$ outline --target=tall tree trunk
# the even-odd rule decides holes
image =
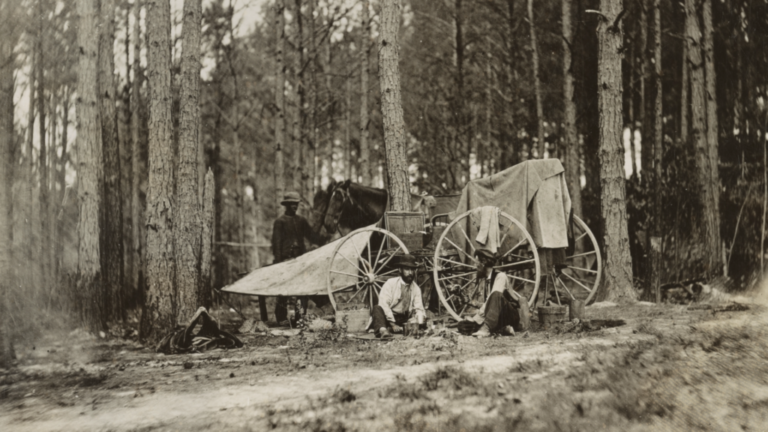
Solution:
[[[114,76],[114,33],[115,7],[114,0],[101,0],[99,48],[99,97],[101,120],[104,178],[103,203],[100,236],[101,261],[104,292],[104,312],[109,320],[113,321],[123,317],[123,271],[122,206],[121,173],[117,127],[116,104]]]
[[[663,253],[662,246],[662,228],[663,220],[662,197],[663,193],[662,182],[663,134],[663,118],[661,68],[662,57],[661,36],[661,0],[653,0],[653,28],[654,60],[654,87],[655,91],[654,106],[654,138],[653,165],[654,179],[653,186],[654,190],[653,221],[650,225],[649,260],[650,261],[648,282],[649,290],[646,299],[654,299],[657,303],[661,301],[660,289]]]
[[[315,0],[307,0],[308,5],[309,25],[309,53],[311,60],[309,64],[311,85],[310,110],[308,117],[309,141],[308,149],[311,169],[306,182],[304,182],[305,189],[304,194],[312,203],[317,177],[317,105],[318,89],[316,68],[317,52],[315,29]],[[256,198],[255,203],[258,207],[259,202]],[[254,193],[255,198],[260,196]],[[259,212],[257,211],[257,221]]]
[[[719,131],[718,124],[717,106],[716,77],[714,59],[714,34],[712,10],[712,0],[703,0],[702,9],[703,35],[703,49],[705,72],[706,124],[708,167],[708,181],[711,186],[707,189],[711,192],[707,205],[707,225],[710,230],[706,249],[710,255],[710,275],[719,274],[724,265],[720,235],[720,187],[719,174],[718,135]]]
[[[150,98],[149,103],[150,112],[149,125],[149,177],[147,203],[147,250],[146,255],[148,288],[143,317],[142,336],[150,340],[155,340],[177,324],[178,314],[178,294],[175,283],[175,261],[172,226],[174,215],[173,195],[174,189],[172,126],[172,116],[170,30],[170,0],[147,0],[147,30],[149,38],[148,61]]]
[[[640,166],[635,174],[639,176],[639,171],[648,169],[650,174],[650,164],[652,149],[652,143],[647,112],[646,84],[649,71],[648,38],[647,32],[648,26],[648,15],[647,0],[640,0],[638,5],[640,9],[640,18],[639,22],[640,30],[639,54],[640,60],[639,100],[638,109],[638,120],[640,124],[641,138],[641,151]],[[632,153],[633,160],[636,159],[636,154]]]
[[[532,56],[532,65],[534,84],[534,88],[536,103],[537,125],[538,153],[538,158],[543,159],[546,148],[544,133],[543,105],[542,94],[539,71],[539,57],[538,46],[534,22],[533,5],[533,0],[527,0],[527,8],[530,32]]]
[[[622,8],[622,0],[600,0],[600,10],[603,16],[598,26],[598,104],[600,124],[600,154],[601,200],[602,216],[604,223],[605,266],[604,273],[604,288],[608,299],[621,302],[633,302],[636,296],[632,283],[632,268],[628,235],[624,168],[622,101],[622,87],[621,56],[622,34],[621,23],[616,19]]]
[[[344,118],[344,151],[343,162],[345,169],[345,177],[348,179],[352,178],[352,168],[353,164],[352,155],[351,133],[352,123],[351,119],[352,103],[352,75],[351,72],[345,79],[345,95]]]
[[[680,140],[683,146],[688,146],[689,118],[689,95],[690,81],[689,76],[690,68],[688,60],[688,45],[687,40],[683,40],[682,45],[682,49],[683,55],[681,71],[680,112]]]
[[[704,62],[702,58],[701,31],[698,14],[701,4],[700,0],[686,0],[686,37],[688,44],[688,60],[690,67],[692,130],[692,138],[694,143],[696,163],[700,188],[699,193],[703,211],[703,224],[705,240],[702,246],[707,267],[706,272],[712,276],[721,263],[719,225],[719,181],[717,160],[712,160],[709,143],[707,141],[707,109],[706,86],[704,72]]]
[[[181,110],[176,193],[176,208],[174,226],[176,273],[179,302],[179,320],[186,321],[193,315],[199,305],[200,269],[200,242],[203,229],[198,198],[199,129],[200,117],[199,106],[200,82],[200,52],[202,9],[200,0],[185,0],[183,10],[181,77]]]
[[[296,90],[295,96],[296,108],[294,112],[293,127],[293,190],[300,193],[304,190],[303,185],[305,174],[305,117],[304,103],[305,105],[305,93],[304,72],[303,19],[301,11],[301,4],[302,0],[295,0],[295,7],[293,11],[293,17],[296,52],[294,59],[295,86]],[[300,207],[305,207],[305,200],[310,198],[304,196]]]
[[[211,289],[212,277],[211,273],[212,265],[213,222],[214,214],[214,177],[213,172],[209,169],[205,177],[205,182],[203,198],[202,222],[202,237],[200,271],[199,299],[201,306],[210,307],[212,303],[212,293]]]
[[[370,49],[370,27],[369,0],[363,0],[361,11],[361,34],[360,59],[361,81],[360,132],[360,146],[359,161],[362,184],[368,186],[372,186],[372,178],[369,143],[369,138],[368,91],[369,65]]]
[[[390,198],[390,209],[396,211],[410,211],[410,190],[406,151],[405,130],[401,98],[399,67],[399,49],[398,34],[400,21],[401,7],[400,0],[383,0],[381,5],[380,20],[379,51],[379,75],[382,99],[381,103],[384,128],[384,141],[386,153],[388,189]]]
[[[16,279],[14,275],[16,266],[13,257],[13,250],[10,246],[13,242],[13,202],[14,164],[14,105],[13,101],[14,89],[14,69],[13,46],[12,38],[7,33],[0,42],[0,160],[4,161],[0,165],[0,238],[4,246],[0,248],[0,368],[9,368],[14,360],[13,337],[11,318],[10,298]],[[6,14],[11,3],[3,0],[0,5]],[[6,29],[10,27],[10,23],[5,22]]]
[[[574,99],[574,86],[572,52],[573,43],[571,18],[571,0],[562,0],[563,63],[564,88],[563,92],[564,100],[564,143],[566,159],[566,173],[568,186],[572,202],[572,208],[575,215],[582,215],[580,174],[579,145],[576,123],[576,107]]]
[[[38,258],[40,263],[43,286],[47,287],[50,282],[47,277],[50,265],[48,252],[51,245],[48,226],[49,182],[46,138],[45,83],[44,77],[45,61],[43,39],[45,38],[44,11],[42,0],[38,0],[39,22],[39,33],[36,41],[38,54],[37,63],[37,102],[39,137],[39,155],[38,160],[39,180],[39,200],[40,206],[38,215],[40,219],[40,254]]]
[[[140,51],[141,53],[140,20],[142,0],[134,0],[133,14],[134,20],[133,33],[134,37],[132,50],[133,60],[133,78],[131,94],[131,166],[132,170],[131,185],[131,210],[132,232],[132,248],[133,262],[131,278],[131,285],[135,296],[142,292],[141,282],[144,271],[144,263],[142,259],[142,221],[144,216],[140,198],[140,186],[143,176],[141,160],[141,108],[142,104],[141,97]]]
[[[464,27],[462,5],[462,0],[454,0],[453,22],[454,38],[454,54],[453,59],[455,70],[455,76],[454,78],[456,87],[453,104],[454,121],[455,131],[453,135],[454,141],[450,150],[454,152],[454,163],[455,183],[453,189],[458,191],[462,186],[462,176],[464,172],[462,156],[464,153],[463,143],[470,141],[467,125],[466,104],[464,97],[464,81],[465,46]],[[468,154],[467,156],[467,166],[469,165]]]
[[[27,176],[24,189],[24,211],[26,246],[24,253],[25,259],[31,264],[25,269],[24,276],[24,282],[29,286],[33,287],[32,297],[40,301],[40,293],[41,287],[35,283],[35,277],[39,264],[35,257],[37,253],[35,249],[36,240],[35,231],[33,223],[35,186],[35,168],[34,149],[33,145],[34,139],[34,126],[36,110],[35,105],[35,97],[36,91],[35,78],[38,59],[37,49],[32,52],[32,61],[29,76],[29,91],[26,145],[25,153],[27,160],[27,169],[25,173]]]
[[[64,245],[64,241],[65,219],[63,215],[66,210],[65,204],[68,194],[66,183],[66,165],[69,158],[68,153],[68,134],[70,102],[71,94],[70,88],[66,87],[64,91],[64,95],[62,107],[62,152],[59,161],[62,170],[57,173],[57,181],[59,185],[59,193],[57,197],[57,201],[60,205],[57,217],[54,222],[57,226],[56,230],[55,247],[55,255],[58,261],[55,274],[57,279],[56,283],[61,282],[61,263],[63,259]]]
[[[98,0],[83,0],[76,3],[79,17],[78,35],[79,69],[77,85],[77,105],[78,127],[77,141],[78,161],[78,202],[79,212],[78,233],[79,241],[77,291],[81,297],[81,301],[83,325],[95,332],[105,328],[105,320],[100,259],[100,209],[103,186],[102,169],[102,149],[98,91],[98,55],[99,41],[98,18]]]
[[[486,83],[485,106],[486,110],[485,115],[485,142],[484,147],[479,142],[477,153],[477,159],[480,165],[480,169],[479,176],[482,177],[487,174],[494,172],[493,168],[493,164],[496,159],[495,154],[495,146],[493,145],[492,128],[493,98],[494,77],[492,67],[492,62],[493,58],[490,47],[490,40],[489,40],[487,57],[486,72]]]
[[[630,137],[630,148],[632,175],[633,177],[637,178],[638,174],[636,144],[636,124],[634,110],[636,95],[634,82],[636,73],[636,45],[634,35],[630,44],[629,68],[630,66],[629,77],[629,86],[628,109],[627,117],[629,121]]]
[[[275,166],[274,170],[276,201],[278,207],[284,196],[285,192],[284,159],[283,153],[285,145],[285,105],[284,101],[285,83],[285,66],[284,59],[285,37],[285,0],[275,0],[276,55],[276,62],[275,99],[276,111],[275,116],[276,120],[275,129]]]
[[[507,0],[507,32],[508,46],[507,55],[510,60],[508,67],[507,74],[508,94],[512,96],[506,100],[507,104],[507,126],[510,137],[517,137],[517,132],[515,129],[515,103],[519,100],[514,71],[512,65],[516,56],[517,51],[515,31],[515,19],[514,0]],[[524,148],[516,149],[514,139],[507,149],[500,149],[500,155],[507,153],[513,155],[509,162],[516,163],[523,157]],[[496,171],[501,171],[505,165],[505,161],[496,160]]]

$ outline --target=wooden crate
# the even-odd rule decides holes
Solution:
[[[404,242],[409,251],[421,249],[424,247],[423,242],[425,231],[425,215],[420,212],[385,212],[385,229],[391,232]],[[387,248],[393,248],[397,247],[394,241],[388,238]]]

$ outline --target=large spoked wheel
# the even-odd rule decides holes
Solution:
[[[562,265],[556,265],[556,286],[559,291],[565,290],[571,297],[584,301],[586,305],[593,300],[600,282],[602,271],[602,262],[599,247],[595,237],[583,220],[574,215],[573,233],[574,243],[572,253],[568,253]]]
[[[327,288],[329,297],[335,310],[342,304],[357,303],[367,305],[371,310],[384,282],[397,274],[397,269],[389,263],[395,255],[408,252],[407,248],[399,238],[390,232],[383,229],[370,227],[356,230],[348,234],[335,248],[329,262],[327,277]],[[392,249],[386,249],[387,238],[391,239],[397,246]]]
[[[475,240],[478,221],[472,221],[472,211],[468,211],[455,219],[448,225],[437,243],[434,258],[433,278],[441,302],[452,317],[457,320],[474,313],[482,306],[490,294],[492,283],[488,283],[478,276],[479,262],[475,256],[475,251],[483,246]],[[540,260],[532,238],[523,225],[514,218],[503,212],[499,212],[499,235],[498,260],[495,269],[506,274],[514,290],[525,298],[531,306],[539,289],[540,275]]]

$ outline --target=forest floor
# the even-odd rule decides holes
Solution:
[[[388,342],[342,338],[335,341],[322,332],[293,336],[244,335],[245,348],[186,355],[161,355],[133,341],[98,339],[82,332],[50,334],[18,349],[19,367],[11,371],[0,371],[0,431],[99,430],[210,430],[360,431],[377,430],[415,431],[588,430],[766,430],[768,415],[768,305],[764,291],[760,299],[742,297],[735,300],[750,305],[746,311],[697,310],[678,305],[588,306],[586,319],[596,327],[610,322],[598,320],[623,320],[626,324],[594,330],[585,325],[482,340],[450,333],[418,339],[400,338]],[[218,314],[223,323],[236,324],[236,315],[226,310]]]

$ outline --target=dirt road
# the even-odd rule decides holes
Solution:
[[[311,332],[297,337],[245,336],[246,349],[173,356],[158,355],[131,341],[103,341],[78,332],[65,335],[50,335],[20,350],[19,370],[4,372],[0,382],[0,431],[93,430],[301,430],[322,431],[389,430],[412,431],[508,430],[519,427],[529,430],[764,430],[768,422],[768,314],[763,306],[752,304],[747,312],[722,312],[640,304],[632,307],[588,307],[589,320],[623,319],[627,324],[593,331],[579,326],[485,340],[453,335],[386,342],[349,339],[333,342]]]

